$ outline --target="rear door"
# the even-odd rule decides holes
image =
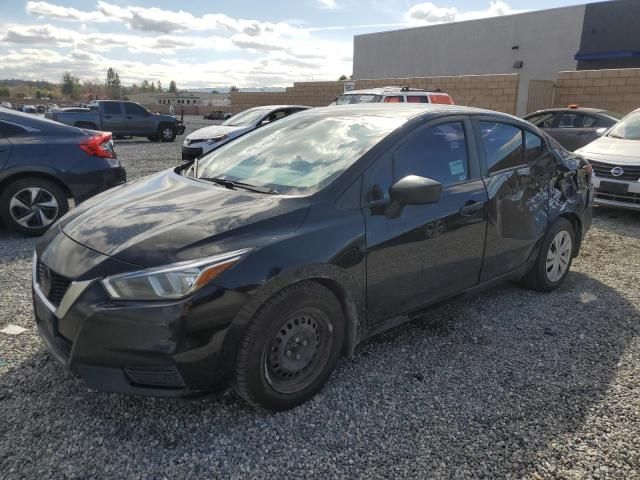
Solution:
[[[515,123],[511,124],[506,120],[487,117],[477,117],[475,122],[477,140],[483,165],[483,173],[488,194],[488,222],[484,260],[481,277],[481,281],[487,281],[511,272],[526,264],[530,258],[536,244],[547,230],[550,192],[554,168],[553,158],[543,139],[534,132]]]
[[[132,134],[142,135],[146,136],[155,134],[155,124],[152,115],[144,108],[140,105],[132,102],[123,102],[125,117],[127,125],[127,130]]]
[[[105,131],[109,131],[115,134],[130,134],[132,133],[127,131],[126,120],[122,107],[122,102],[100,102],[102,121],[102,129]]]
[[[381,157],[365,174],[362,203],[366,224],[367,262],[367,302],[369,319],[374,324],[471,287],[479,281],[485,238],[487,193],[479,172],[479,165],[471,124],[467,118],[456,116],[438,120],[418,127]],[[425,205],[407,205],[400,209],[389,203],[389,190],[392,184],[408,175],[417,175],[440,181],[443,186],[442,196],[437,203]]]

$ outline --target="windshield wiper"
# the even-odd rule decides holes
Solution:
[[[608,137],[618,139],[625,139],[624,137],[619,135],[613,134],[609,134]]]
[[[265,187],[254,185],[248,183],[226,179],[215,177],[200,177],[200,181],[201,180],[209,181],[223,186],[229,189],[234,189],[237,187],[256,192],[260,193],[276,195],[280,193],[276,190],[269,187]]]

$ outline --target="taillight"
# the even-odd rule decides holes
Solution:
[[[112,142],[112,134],[109,132],[99,132],[88,139],[80,143],[79,147],[89,155],[104,158],[117,158]]]

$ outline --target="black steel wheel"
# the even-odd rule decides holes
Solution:
[[[345,332],[345,324],[341,304],[327,288],[315,282],[308,281],[296,284],[279,292],[264,304],[254,316],[238,348],[235,371],[234,388],[241,396],[254,405],[274,410],[288,409],[309,399],[319,391],[330,375],[342,351]]]

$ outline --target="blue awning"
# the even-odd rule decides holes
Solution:
[[[640,51],[610,51],[612,52],[590,53],[583,53],[579,52],[575,54],[574,58],[578,61],[603,60],[610,59],[629,58],[636,57],[640,57]]]

